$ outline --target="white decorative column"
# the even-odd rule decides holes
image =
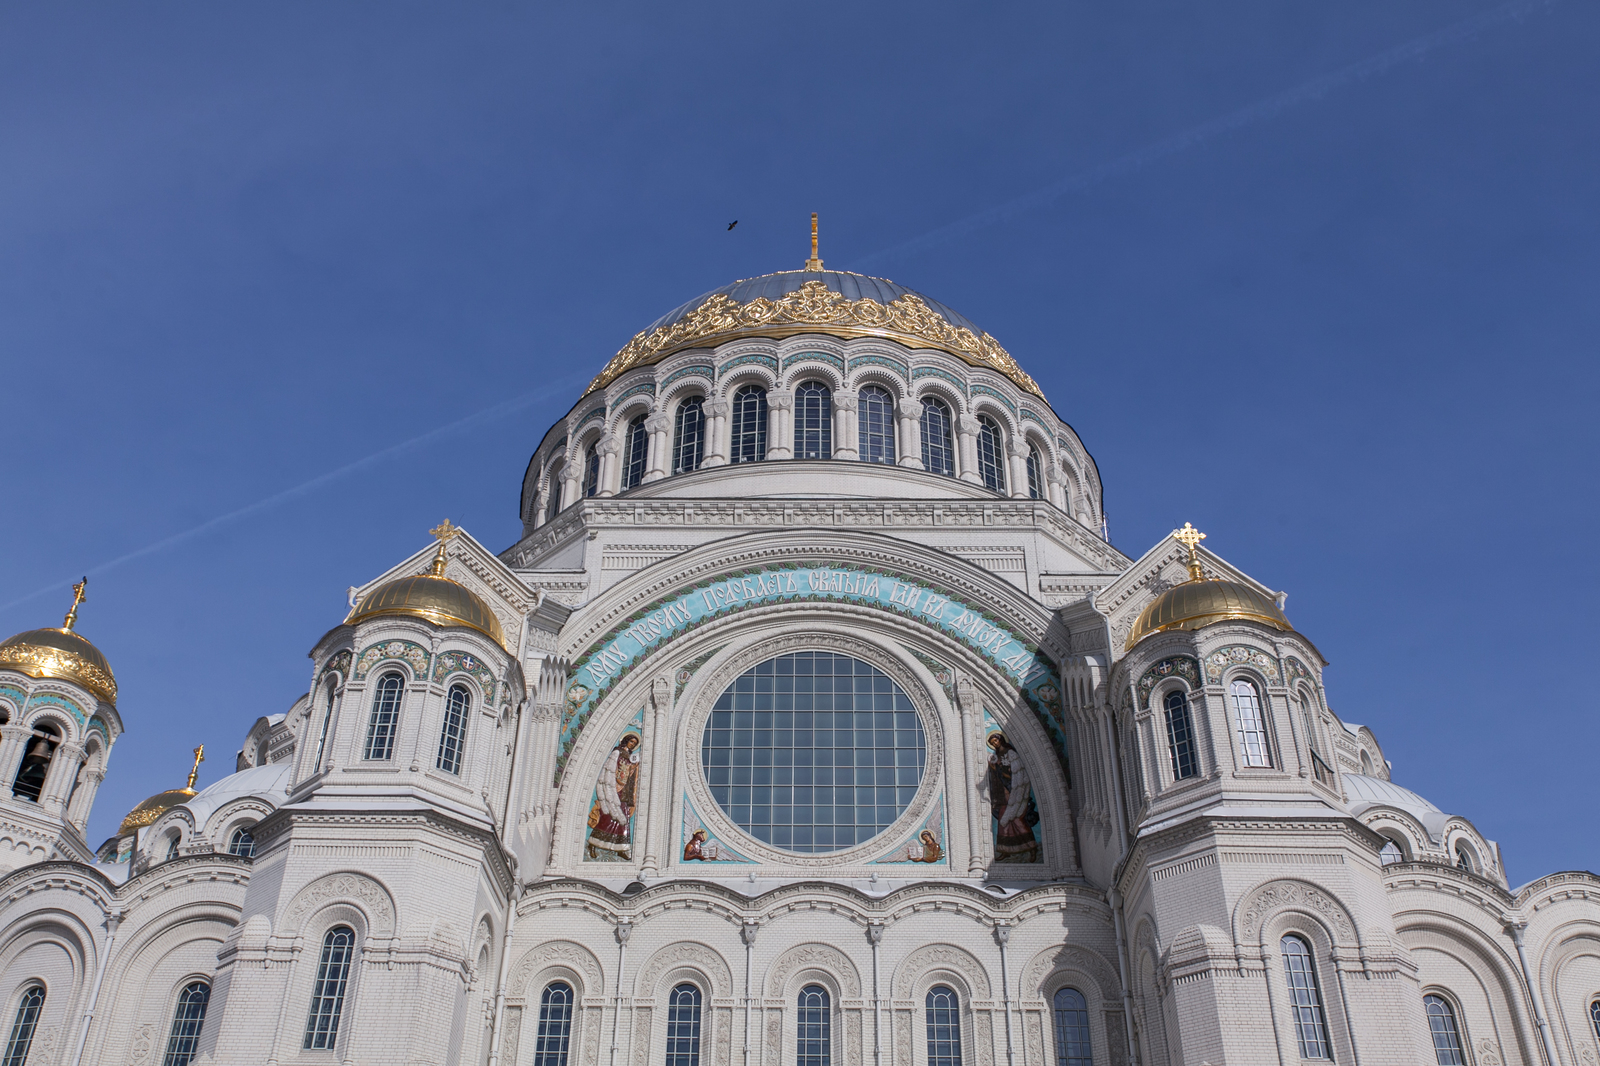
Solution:
[[[792,390],[774,390],[767,392],[768,410],[767,452],[765,458],[769,460],[784,460],[793,458],[793,414],[794,394]]]
[[[843,460],[859,460],[858,394],[853,392],[835,391],[831,398],[833,417],[833,458]]]
[[[1013,438],[1008,442],[1010,494],[1013,498],[1029,498],[1029,485],[1027,473],[1027,458],[1029,449],[1026,442]]]
[[[68,743],[61,743],[54,752],[39,800],[40,807],[56,811],[63,810],[72,785],[76,781],[78,772],[85,759],[84,747]]]
[[[581,496],[581,484],[583,460],[581,455],[569,458],[563,467],[561,482],[561,505],[563,509],[575,503]]]
[[[652,681],[649,714],[646,720],[640,745],[643,752],[635,817],[636,837],[642,837],[642,853],[641,878],[648,880],[656,876],[661,864],[659,859],[660,843],[667,836],[658,830],[664,822],[662,816],[651,817],[657,790],[655,768],[657,761],[669,757],[666,751],[671,739],[664,743],[662,739],[665,722],[672,700],[672,688],[667,676],[659,676]],[[670,820],[671,803],[665,804],[666,820]],[[640,841],[636,839],[633,843],[637,852]],[[640,856],[636,853],[633,858],[639,862]]]
[[[956,420],[958,443],[957,474],[960,480],[981,484],[982,478],[978,468],[976,442],[979,426],[978,420],[970,414],[960,414]]]
[[[705,402],[704,409],[706,419],[705,430],[706,434],[705,452],[701,466],[707,468],[726,465],[728,461],[728,439],[730,404],[727,400],[718,399]]]
[[[658,410],[646,419],[645,427],[649,435],[647,469],[642,482],[650,482],[668,476],[670,460],[670,431],[672,419],[665,411]]]
[[[899,445],[898,465],[914,469],[925,469],[921,456],[922,450],[920,423],[923,407],[920,401],[910,398],[903,398],[896,405]]]
[[[81,834],[84,830],[91,811],[95,796],[105,776],[105,771],[100,769],[85,769],[75,794],[71,796],[67,812],[67,819]]]
[[[20,767],[21,761],[26,751],[26,745],[33,735],[31,729],[23,725],[9,724],[0,727],[0,796],[10,796],[15,777]]]
[[[620,471],[618,459],[621,448],[620,440],[615,434],[607,433],[599,441],[597,447],[600,457],[600,463],[596,496],[607,497],[615,495],[620,481]]]
[[[1053,462],[1048,462],[1046,466],[1046,475],[1048,498],[1051,503],[1070,515],[1071,511],[1070,500],[1066,488],[1067,480],[1059,465]]]

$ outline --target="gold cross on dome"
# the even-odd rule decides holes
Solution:
[[[64,620],[63,628],[70,631],[74,627],[79,606],[86,601],[86,586],[87,580],[86,576],[78,582],[73,584],[74,600]]]
[[[440,525],[430,530],[430,534],[439,540],[442,544],[446,544],[451,540],[460,535],[463,531],[458,527],[453,525],[447,517]]]
[[[1206,535],[1196,529],[1187,521],[1181,529],[1173,530],[1172,537],[1187,546],[1189,553],[1189,559],[1188,564],[1191,580],[1195,581],[1204,580],[1204,573],[1199,561],[1197,549],[1201,540],[1206,539]]]
[[[807,272],[820,272],[824,270],[823,261],[819,258],[818,247],[818,214],[814,211],[811,215],[811,255],[803,269]]]
[[[192,750],[195,760],[189,775],[186,787],[187,790],[193,791],[197,777],[200,764],[204,761],[204,746],[203,744]]]

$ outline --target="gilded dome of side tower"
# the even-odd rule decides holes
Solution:
[[[1198,542],[1206,536],[1186,524],[1173,535],[1189,547],[1189,580],[1165,590],[1144,608],[1129,631],[1125,647],[1130,649],[1147,636],[1167,630],[1194,630],[1224,620],[1247,620],[1261,623],[1282,631],[1292,631],[1292,626],[1275,600],[1245,583],[1207,577],[1198,557]]]
[[[199,745],[193,752],[195,759],[185,786],[179,789],[170,789],[151,796],[138,804],[125,816],[117,832],[117,837],[124,837],[152,824],[166,811],[187,801],[197,795],[195,787],[200,764],[204,759],[204,745]]]
[[[431,532],[440,541],[430,573],[401,578],[385,583],[364,597],[354,608],[346,620],[350,625],[381,616],[402,616],[419,618],[440,626],[462,626],[479,631],[505,647],[504,633],[499,619],[484,601],[464,585],[444,576],[448,542],[460,534],[460,530],[447,520]]]
[[[117,684],[108,662],[100,650],[74,630],[78,609],[86,599],[86,577],[74,585],[74,601],[60,628],[44,628],[19,633],[0,643],[0,668],[9,668],[35,678],[54,678],[78,684],[106,702],[114,704],[117,696]]]

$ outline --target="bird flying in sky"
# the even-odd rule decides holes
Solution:
[[[738,224],[738,220],[735,220],[727,225],[727,230],[730,231]]]

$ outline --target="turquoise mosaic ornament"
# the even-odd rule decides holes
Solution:
[[[87,724],[89,717],[88,713],[75,702],[62,696],[49,693],[34,693],[28,700],[23,710],[27,712],[41,706],[54,706],[66,711],[81,725]]]

